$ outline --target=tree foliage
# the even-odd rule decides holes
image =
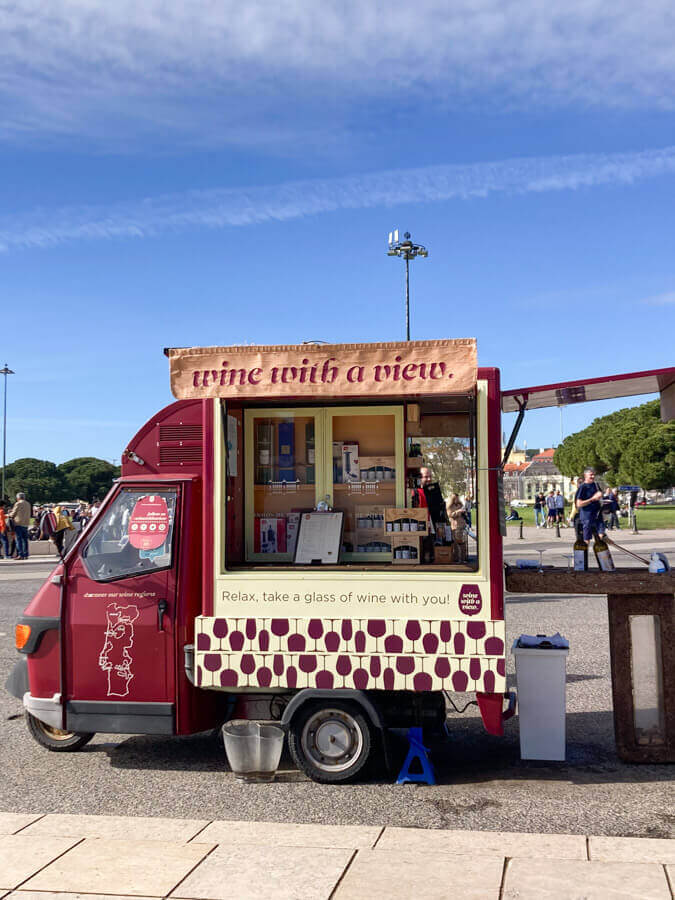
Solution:
[[[5,491],[7,498],[13,500],[17,492],[24,492],[29,502],[36,503],[64,499],[63,493],[66,487],[62,474],[53,462],[32,458],[21,458],[6,466],[5,477]]]
[[[112,485],[113,479],[120,476],[120,468],[104,460],[90,457],[83,457],[70,460],[59,465],[58,469],[62,474],[69,487],[69,493],[72,498],[83,499],[91,501],[96,498],[103,498]]]
[[[465,494],[468,487],[468,477],[470,470],[470,456],[468,448],[463,440],[447,437],[439,438],[420,438],[415,440],[420,444],[426,465],[431,469],[433,478],[438,481],[445,500],[449,499],[452,493]]]
[[[593,466],[609,485],[616,486],[623,483],[639,485],[646,490],[666,489],[675,484],[675,422],[661,423],[659,400],[654,400],[636,407],[624,409],[594,420],[586,429],[569,436],[558,446],[553,460],[562,474],[572,477],[580,475],[586,466]]]
[[[31,503],[54,502],[77,499],[91,501],[97,497],[102,498],[110,488],[114,478],[119,477],[120,469],[104,460],[86,457],[76,459],[57,465],[50,461],[33,458],[24,458],[16,460],[7,466],[5,476],[5,492],[8,499],[13,499],[18,492],[24,492]]]

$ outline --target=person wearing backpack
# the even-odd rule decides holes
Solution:
[[[73,526],[69,516],[66,510],[60,506],[55,506],[53,513],[56,518],[55,528],[51,540],[55,545],[60,556],[63,556],[64,543],[67,531],[73,530]]]

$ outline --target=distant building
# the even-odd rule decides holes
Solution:
[[[573,491],[572,480],[562,475],[553,462],[554,448],[542,448],[539,452],[534,454],[529,462],[525,460],[525,451],[517,451],[518,455],[514,460],[516,453],[512,452],[504,469],[504,496],[507,503],[516,499],[533,501],[535,494],[559,490],[570,501]]]

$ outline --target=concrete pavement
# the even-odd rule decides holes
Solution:
[[[139,817],[0,813],[0,896],[23,900],[79,900],[79,896],[102,897],[187,898],[191,900],[219,900],[259,898],[318,900],[358,900],[371,897],[402,898],[477,898],[481,900],[594,898],[649,898],[671,900],[675,866],[675,840],[614,838],[579,835],[436,830],[402,828]],[[265,791],[265,786],[249,786],[251,791]]]

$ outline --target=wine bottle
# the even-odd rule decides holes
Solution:
[[[582,535],[578,534],[573,548],[574,558],[574,571],[588,571],[588,545],[586,541],[584,541]]]
[[[596,534],[593,546],[593,548],[599,568],[605,572],[614,571],[615,567],[610,552],[609,547],[601,535]]]

